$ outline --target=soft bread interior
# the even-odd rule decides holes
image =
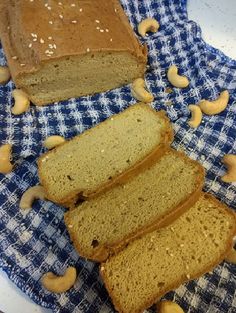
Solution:
[[[33,102],[39,105],[57,100],[60,95],[61,100],[62,100],[72,97],[78,97],[112,89],[132,82],[135,78],[144,76],[144,70],[145,66],[143,62],[138,62],[138,59],[128,52],[118,52],[114,53],[104,52],[90,52],[83,55],[77,56],[70,56],[43,63],[37,72],[23,75],[17,80],[18,86],[24,89],[30,95]]]

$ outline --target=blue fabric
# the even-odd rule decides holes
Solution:
[[[63,222],[64,209],[49,202],[38,201],[34,203],[33,208],[26,216],[19,209],[19,200],[26,189],[38,183],[36,160],[43,151],[42,142],[48,135],[59,134],[69,139],[136,102],[132,97],[128,86],[105,93],[67,101],[51,106],[40,108],[32,106],[29,112],[17,117],[11,114],[13,82],[9,82],[6,86],[0,86],[0,144],[12,142],[15,167],[13,172],[5,176],[0,174],[0,266],[14,283],[37,303],[56,312],[64,313],[81,312],[86,313],[105,312],[115,312],[98,273],[98,266],[79,257],[71,243]],[[205,189],[235,209],[236,205],[236,191],[235,184],[225,184],[220,179],[226,169],[220,161],[226,153],[236,153],[236,61],[232,60],[219,51],[207,45],[201,38],[201,30],[197,24],[188,20],[186,9],[186,0],[156,0],[137,1],[122,0],[122,4],[135,30],[141,19],[151,16],[157,19],[161,26],[159,31],[140,40],[148,45],[149,53],[149,67],[146,77],[148,87],[155,96],[155,100],[152,105],[158,110],[164,108],[173,124],[175,133],[174,147],[185,151],[191,158],[200,160],[206,170]],[[236,313],[236,300],[234,296],[236,288],[236,266],[224,262],[211,273],[205,275],[198,280],[192,281],[167,294],[166,299],[173,299],[182,305],[185,312],[200,313]],[[224,88],[230,91],[230,103],[223,113],[210,117],[205,115],[201,126],[196,129],[190,129],[187,123],[189,118],[188,105],[196,103],[203,98],[215,99]],[[76,266],[78,273],[78,279],[73,289],[66,293],[59,295],[49,293],[42,288],[40,280],[43,273],[50,271],[61,274],[69,265]],[[166,75],[167,68],[173,63],[178,65],[182,72],[191,79],[190,87],[182,90],[174,88],[172,93],[165,93],[166,88],[170,87]],[[0,63],[5,64],[4,52],[0,48]]]

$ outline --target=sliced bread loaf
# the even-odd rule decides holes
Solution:
[[[203,193],[199,200],[187,211],[170,225],[164,228],[152,232],[133,242],[119,254],[110,258],[106,263],[102,264],[100,270],[107,289],[112,299],[116,309],[121,313],[141,313],[145,309],[152,305],[155,301],[169,291],[175,289],[181,284],[189,280],[194,279],[213,269],[218,264],[222,261],[232,247],[233,237],[236,232],[236,223],[235,214],[224,205],[213,197]]]
[[[104,261],[111,253],[116,253],[126,245],[130,241],[144,233],[150,231],[158,226],[160,227],[169,223],[184,211],[190,207],[198,198],[200,194],[204,179],[204,170],[200,164],[192,160],[182,153],[169,148],[162,156],[157,159],[155,163],[122,185],[117,186],[96,198],[90,200],[83,203],[75,209],[70,211],[65,214],[65,222],[72,240],[80,255],[93,260],[100,261]]]
[[[48,199],[68,207],[72,205],[81,197],[90,197],[111,186],[121,178],[124,174],[127,175],[135,169],[141,167],[146,163],[145,160],[151,158],[156,155],[162,153],[163,144],[169,144],[173,138],[173,131],[170,123],[164,112],[157,112],[147,105],[141,104],[137,104],[118,114],[60,146],[40,157],[38,163],[40,180],[46,191]]]

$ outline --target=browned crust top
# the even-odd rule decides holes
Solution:
[[[2,0],[1,4],[0,19],[0,35],[6,55],[13,79],[17,83],[20,76],[28,73],[35,72],[46,62],[49,62],[54,59],[58,59],[69,56],[76,56],[103,51],[108,53],[121,52],[128,52],[136,57],[142,62],[146,62],[147,50],[138,41],[118,0],[95,0],[77,1],[73,4],[69,1],[60,5],[60,2],[55,0],[48,1],[47,6],[43,0],[32,1],[18,0]]]

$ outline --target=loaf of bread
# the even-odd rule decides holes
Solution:
[[[0,21],[0,35],[12,77],[17,87],[23,89],[29,96],[32,102],[37,105],[43,105],[62,100],[109,90],[132,82],[136,78],[144,76],[147,58],[147,48],[139,43],[118,0],[61,1],[53,0],[49,1],[1,0]]]
[[[169,148],[152,166],[126,182],[124,185],[117,186],[98,197],[83,203],[75,209],[65,214],[65,222],[72,241],[81,256],[97,261],[103,261],[111,254],[116,253],[120,250],[130,241],[146,232],[150,231],[154,228],[163,226],[169,223],[176,218],[192,205],[196,201],[200,194],[204,179],[204,171],[201,165],[197,162],[190,159],[182,153]]]
[[[170,123],[164,112],[157,112],[147,105],[141,104],[137,104],[114,116],[102,123],[49,152],[43,155],[38,162],[40,180],[46,191],[48,199],[65,206],[69,207],[79,199],[82,198],[90,197],[115,184],[125,175],[126,176],[138,168],[140,168],[146,164],[146,160],[150,160],[163,152],[165,148],[162,144],[169,144],[173,138],[173,131]]]
[[[116,309],[121,313],[141,313],[169,291],[174,289],[186,281],[197,278],[207,272],[211,271],[216,265],[220,263],[232,248],[233,241],[233,237],[236,233],[236,223],[235,214],[228,208],[213,197],[203,193],[195,205],[188,210],[170,225],[164,228],[152,232],[133,242],[119,254],[110,258],[106,263],[102,264],[100,270],[107,289],[112,299]]]

